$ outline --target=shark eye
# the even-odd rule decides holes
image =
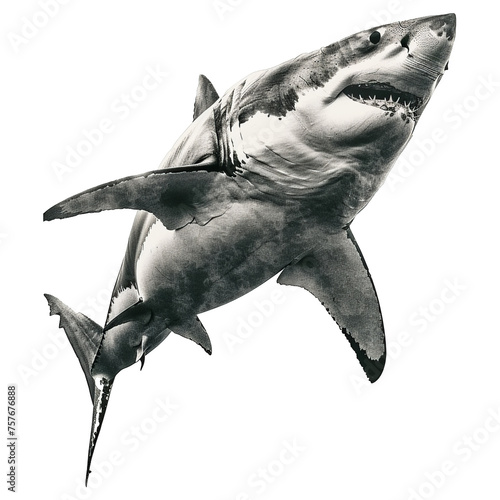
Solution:
[[[373,32],[372,32],[369,38],[370,42],[374,44],[378,44],[381,39],[381,34],[379,31],[375,31]]]

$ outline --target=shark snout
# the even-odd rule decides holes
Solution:
[[[435,16],[430,24],[430,29],[437,38],[444,37],[449,41],[453,41],[455,37],[456,21],[456,16],[453,12],[445,15],[439,16]]]
[[[443,15],[416,19],[402,38],[400,44],[408,50],[408,57],[412,58],[416,57],[429,62],[428,67],[431,73],[443,71],[446,63],[451,52],[455,36],[456,22],[456,18],[455,14],[447,14]]]
[[[447,68],[455,37],[456,23],[456,17],[454,13],[421,18],[399,24],[406,29],[399,43],[408,51],[404,66],[412,78],[411,86],[414,93],[422,98],[425,104]]]

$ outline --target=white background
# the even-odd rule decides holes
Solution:
[[[2,113],[0,254],[2,273],[3,394],[9,382],[18,385],[18,498],[161,498],[218,500],[331,498],[383,500],[417,498],[454,499],[499,498],[500,431],[488,415],[499,412],[498,245],[497,232],[499,72],[497,60],[498,27],[485,2],[427,1],[359,1],[355,2],[234,0],[225,11],[217,10],[211,0],[186,2],[70,0],[25,43],[16,44],[24,25],[42,10],[38,2],[25,0],[1,6]],[[194,344],[172,334],[147,360],[142,373],[136,364],[118,376],[95,456],[91,488],[82,489],[92,408],[83,374],[69,345],[60,341],[57,318],[49,316],[43,293],[50,293],[103,324],[112,283],[121,261],[133,212],[109,212],[42,224],[42,213],[56,202],[101,182],[154,169],[190,121],[198,74],[205,73],[221,93],[245,75],[315,49],[372,25],[451,11],[458,13],[457,38],[449,67],[392,177],[352,226],[371,270],[383,309],[390,354],[384,374],[376,384],[369,386],[346,340],[317,301],[307,294],[270,282],[242,299],[202,316],[213,343],[211,358]],[[58,179],[53,167],[105,117],[115,126],[79,165]],[[140,84],[148,69],[157,67],[169,75],[126,117],[116,111],[116,101]],[[165,421],[157,424],[159,397],[177,407]],[[298,446],[297,456],[280,465],[284,442]],[[257,304],[273,300],[273,312],[264,319]],[[273,482],[254,480],[264,468]],[[130,439],[135,428],[139,428],[144,441]],[[453,474],[435,474],[447,462]],[[229,335],[241,341],[231,348]],[[0,456],[7,469],[6,447]],[[432,311],[425,320],[421,307]],[[441,134],[439,145],[431,137]]]

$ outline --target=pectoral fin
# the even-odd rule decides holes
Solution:
[[[377,381],[383,370],[386,356],[384,326],[378,299],[373,282],[364,259],[351,231],[349,229],[328,239],[326,243],[298,261],[286,267],[278,278],[278,283],[303,287],[319,299],[347,337],[370,381]]]
[[[222,215],[228,208],[231,203],[229,188],[230,178],[222,172],[205,170],[203,166],[197,165],[195,170],[181,171],[172,168],[148,172],[135,176],[127,177],[95,187],[67,199],[50,208],[44,215],[44,220],[70,217],[86,213],[93,213],[105,210],[122,209],[144,210],[153,214],[169,229],[177,229],[193,222],[203,226],[213,218]]]

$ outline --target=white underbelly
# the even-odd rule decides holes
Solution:
[[[169,231],[157,220],[144,242],[142,251],[137,262],[136,273],[139,291],[144,300],[156,303],[178,315],[191,316],[226,303],[246,293],[273,276],[309,245],[313,239],[305,237],[299,229],[287,223],[285,212],[253,202],[247,201],[240,205],[235,203],[223,216],[214,218],[204,226],[191,224],[179,230]]]

